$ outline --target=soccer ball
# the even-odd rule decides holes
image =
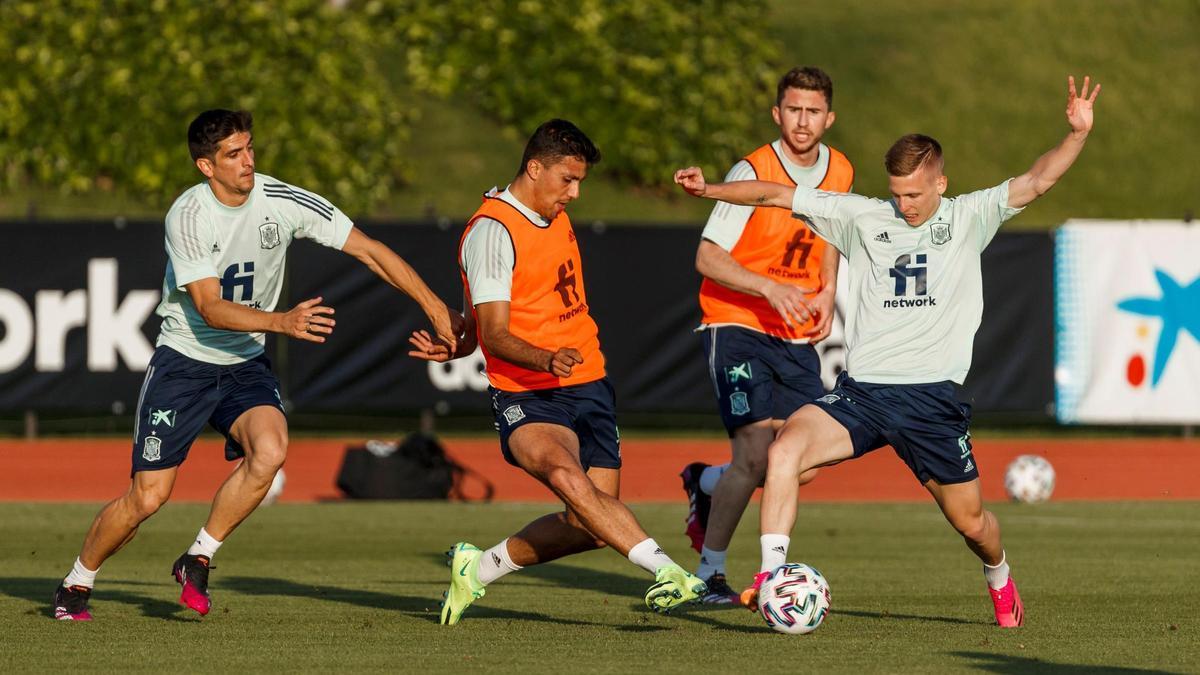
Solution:
[[[1048,500],[1053,492],[1055,485],[1055,471],[1047,459],[1034,455],[1020,455],[1007,467],[1004,483],[1006,491],[1012,500],[1024,503],[1036,503]]]
[[[268,506],[274,503],[282,494],[287,480],[284,471],[281,467],[277,472],[266,494],[261,503],[264,506]]]
[[[760,612],[769,627],[779,632],[791,634],[808,634],[821,625],[830,607],[831,597],[827,581],[817,570],[805,564],[787,563],[776,568],[760,586],[758,598]]]

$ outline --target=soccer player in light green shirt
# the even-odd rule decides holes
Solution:
[[[991,188],[947,199],[941,147],[933,138],[915,134],[900,138],[885,156],[892,200],[881,200],[759,181],[745,181],[708,185],[698,167],[677,171],[674,181],[690,194],[736,204],[788,208],[848,258],[851,303],[847,326],[847,368],[833,391],[792,414],[771,445],[761,512],[762,565],[753,585],[742,594],[742,602],[755,609],[758,587],[773,569],[784,563],[796,517],[799,476],[811,468],[836,464],[890,444],[936,500],[946,517],[982,562],[999,626],[1012,628],[1023,624],[1023,606],[1009,572],[996,517],[984,509],[969,438],[970,406],[957,401],[955,388],[967,375],[974,335],[982,314],[980,254],[1003,222],[1054,186],[1078,156],[1093,125],[1093,106],[1100,89],[1085,78],[1081,93],[1069,77],[1066,117],[1071,129],[1063,141],[1040,157],[1027,172]]]

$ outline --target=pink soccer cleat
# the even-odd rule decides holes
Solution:
[[[204,616],[211,610],[211,600],[208,594],[208,576],[210,568],[209,560],[206,556],[184,554],[174,563],[172,573],[175,579],[182,587],[180,603]]]
[[[88,602],[92,588],[77,585],[66,587],[60,584],[56,589],[53,600],[54,608],[54,616],[56,620],[89,621],[93,618],[88,609]]]
[[[702,462],[693,462],[684,468],[680,475],[689,501],[689,511],[686,521],[685,533],[690,540],[692,548],[697,552],[701,552],[705,538],[709,512],[711,508],[711,497],[703,492],[699,486],[700,476],[709,465]]]
[[[1023,626],[1024,620],[1024,607],[1014,582],[1011,577],[1003,588],[999,590],[988,588],[994,605],[997,624],[1003,628],[1011,628]]]
[[[770,572],[761,572],[756,574],[751,585],[741,592],[740,597],[740,603],[752,612],[758,612],[758,598],[759,590],[763,582],[770,576]]]

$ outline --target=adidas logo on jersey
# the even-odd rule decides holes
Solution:
[[[882,232],[874,237],[874,241],[891,244],[892,243],[889,236],[888,232]]]

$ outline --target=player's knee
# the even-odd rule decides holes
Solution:
[[[139,520],[144,520],[156,513],[169,498],[169,491],[154,489],[139,489],[130,493],[127,498],[128,503]]]
[[[261,477],[266,477],[269,481],[283,465],[287,455],[286,435],[281,438],[274,438],[262,439],[257,443],[252,451],[248,453],[247,459],[251,472]]]
[[[546,481],[553,491],[568,503],[572,503],[579,500],[592,491],[594,487],[583,472],[576,467],[564,467],[551,468],[546,474]]]
[[[952,526],[965,538],[974,541],[982,540],[986,533],[987,527],[987,523],[982,513],[965,513],[954,516],[949,519]]]
[[[768,467],[777,467],[781,470],[796,471],[802,462],[808,446],[807,433],[801,430],[796,431],[785,436],[781,435],[770,444],[767,455]]]

